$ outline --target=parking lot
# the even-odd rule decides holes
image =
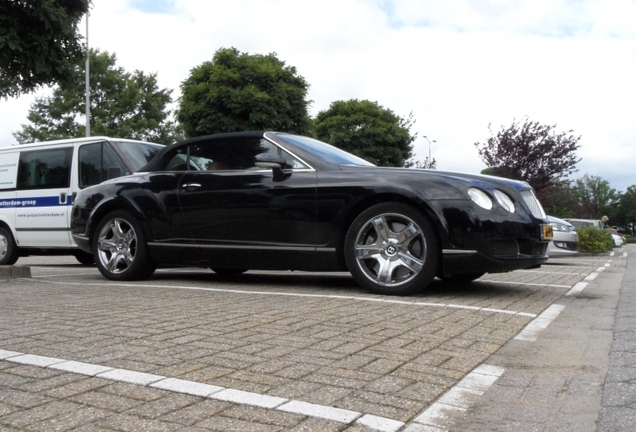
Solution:
[[[407,297],[390,297],[367,294],[346,273],[250,272],[236,278],[221,278],[208,269],[166,269],[157,271],[150,280],[132,283],[107,282],[94,267],[83,267],[70,258],[33,257],[20,259],[16,266],[30,266],[30,277],[0,281],[0,430],[78,430],[323,431],[432,431],[469,429],[461,418],[495,389],[495,385],[513,377],[501,358],[502,347],[538,353],[530,347],[565,309],[590,313],[598,302],[616,302],[626,264],[628,247],[603,255],[553,259],[539,269],[487,275],[472,284],[451,286],[437,280],[423,294]],[[598,294],[595,289],[605,290],[604,277],[615,288],[612,295]]]

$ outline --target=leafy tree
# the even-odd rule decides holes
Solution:
[[[580,137],[571,136],[572,131],[557,134],[554,130],[557,125],[541,125],[537,122],[531,122],[526,117],[523,123],[515,122],[508,128],[500,131],[494,136],[490,127],[491,137],[484,143],[475,143],[481,158],[488,167],[500,169],[512,178],[527,181],[535,190],[541,200],[545,191],[555,180],[576,172],[575,165],[581,160],[575,155]]]
[[[579,202],[579,197],[576,190],[572,186],[571,182],[567,180],[555,180],[552,185],[544,190],[542,204],[547,214],[560,218],[571,218],[578,217],[577,213]]]
[[[317,138],[374,163],[381,166],[388,166],[401,167],[410,163],[415,166],[417,162],[407,162],[412,155],[412,143],[418,134],[410,135],[410,129],[414,122],[411,115],[406,119],[399,116],[389,109],[384,108],[376,102],[354,99],[333,102],[327,110],[319,112],[314,121],[314,128]]]
[[[73,77],[73,65],[82,58],[83,50],[80,42],[81,36],[78,31],[77,26],[82,16],[88,12],[90,0],[1,0],[0,8],[0,98],[14,97],[31,92],[43,85],[67,82]]]
[[[158,89],[156,74],[147,74],[137,70],[132,73],[127,72],[121,67],[116,67],[116,55],[90,49],[90,102],[91,134],[143,140],[169,144],[180,138],[179,132],[174,123],[169,120],[170,111],[166,110],[168,104],[172,102],[171,94],[172,90]],[[85,67],[83,62],[73,68],[73,78],[70,82],[58,85],[53,91],[52,96],[39,98],[31,106],[27,118],[31,122],[13,135],[21,143],[85,136]]]
[[[215,53],[212,60],[192,69],[190,75],[181,85],[182,95],[177,113],[177,117],[188,137],[224,132],[252,130],[274,130],[308,135],[311,122],[308,112],[310,101],[306,100],[309,85],[303,77],[298,75],[295,67],[287,66],[272,53],[265,55],[252,55],[240,52],[235,48],[222,48]]]
[[[617,212],[617,206],[619,195],[615,189],[611,188],[608,181],[596,176],[585,174],[582,178],[576,180],[573,187],[578,199],[578,207],[576,211],[576,217],[581,218],[588,218],[599,219],[606,214],[612,222],[615,217]]]
[[[615,219],[616,224],[620,226],[631,226],[632,231],[632,235],[636,234],[636,184],[628,187],[626,191],[619,197],[618,210]]]

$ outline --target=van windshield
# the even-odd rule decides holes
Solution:
[[[148,163],[164,146],[159,144],[140,142],[115,141],[111,143],[116,146],[125,157],[133,168],[133,171],[137,171]]]

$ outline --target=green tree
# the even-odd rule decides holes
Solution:
[[[414,122],[411,115],[406,119],[372,101],[352,99],[352,100],[332,102],[328,110],[319,112],[314,121],[314,130],[317,138],[374,163],[381,166],[388,166],[401,167],[409,164],[408,160],[412,155],[412,143],[418,134],[410,135],[410,128]]]
[[[301,134],[309,134],[311,121],[307,111],[310,103],[306,98],[309,86],[303,77],[298,75],[295,67],[288,66],[273,53],[266,55],[252,55],[240,52],[235,48],[222,48],[215,53],[212,60],[192,69],[190,75],[181,85],[182,94],[177,113],[177,117],[187,137],[199,136],[213,133],[252,130],[273,130]]]
[[[578,204],[576,212],[576,217],[581,218],[588,218],[599,219],[606,214],[610,219],[610,224],[614,224],[614,220],[617,214],[619,195],[615,189],[611,188],[608,181],[596,176],[585,174],[582,178],[576,180],[573,187],[578,199]]]
[[[510,128],[503,129],[494,136],[490,127],[491,137],[484,143],[475,143],[481,158],[488,167],[497,168],[512,178],[528,182],[535,190],[540,199],[543,199],[545,190],[555,181],[577,171],[575,167],[580,160],[575,154],[580,138],[572,135],[572,131],[557,134],[555,131],[556,125],[542,125],[537,122],[531,122],[526,117],[523,123],[514,121]]]
[[[137,70],[131,73],[127,72],[121,67],[117,67],[115,54],[90,50],[90,102],[91,134],[134,139],[170,144],[181,137],[174,123],[169,120],[170,113],[167,109],[167,105],[172,102],[171,94],[172,90],[158,88],[156,74],[147,74]],[[85,67],[83,62],[73,68],[73,79],[69,82],[56,86],[51,96],[39,98],[32,104],[27,117],[31,124],[22,125],[22,129],[14,133],[15,138],[21,143],[85,136]]]
[[[82,58],[83,51],[77,26],[83,15],[87,13],[90,0],[1,0],[0,8],[0,98],[17,97],[22,93],[29,93],[44,85],[67,82],[72,78],[73,65]]]
[[[616,213],[615,221],[618,226],[630,226],[632,231],[632,235],[636,235],[636,184],[628,187],[624,193],[620,195],[617,214]]]
[[[569,180],[555,180],[549,187],[544,190],[542,204],[547,214],[560,218],[572,218],[577,217],[577,213],[579,202],[579,196]]]

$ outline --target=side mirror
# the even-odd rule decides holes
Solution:
[[[292,175],[289,173],[285,173],[283,170],[286,164],[286,160],[281,156],[268,153],[264,153],[256,156],[254,162],[257,167],[266,169],[271,168],[273,172],[274,181],[281,181],[285,180]]]
[[[281,156],[268,153],[263,153],[255,156],[255,165],[260,168],[265,168],[265,169],[269,168],[274,169],[283,169],[286,164],[286,160]]]

